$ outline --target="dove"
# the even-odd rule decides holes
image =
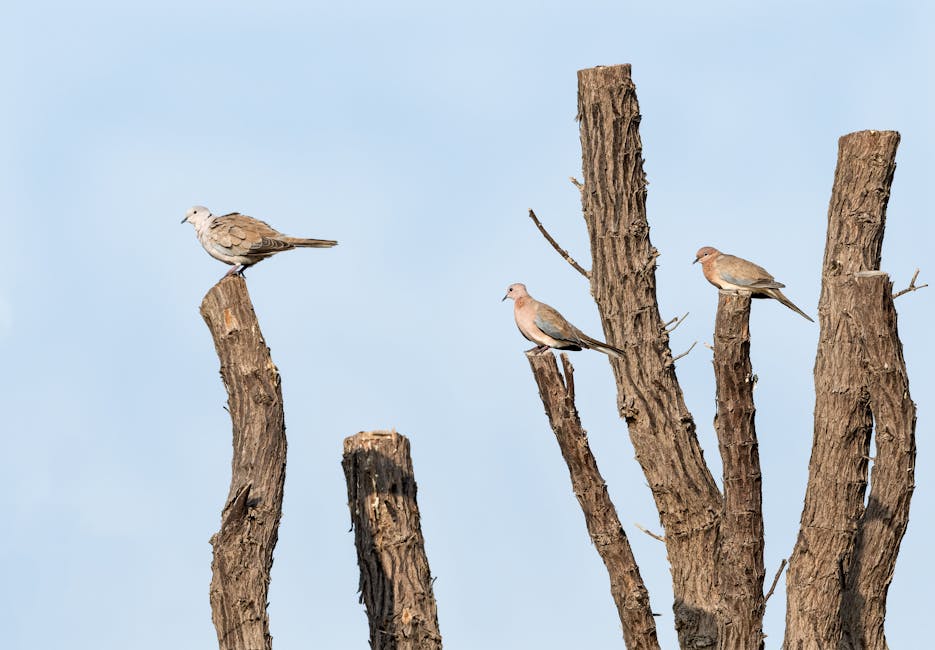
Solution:
[[[509,298],[514,300],[514,315],[517,326],[524,337],[538,345],[527,352],[535,351],[544,352],[550,348],[577,351],[583,349],[593,349],[618,358],[623,358],[624,354],[621,350],[587,336],[569,322],[555,309],[532,298],[528,293],[524,284],[517,283],[509,286],[503,300]]]
[[[264,222],[236,212],[218,216],[213,215],[207,207],[195,206],[188,210],[181,223],[189,222],[194,226],[198,239],[209,255],[227,264],[233,265],[224,277],[237,273],[242,275],[245,269],[277,253],[299,247],[328,248],[335,246],[337,241],[330,240],[299,238],[287,236],[277,231]]]
[[[704,276],[709,282],[720,289],[734,291],[742,290],[750,292],[752,298],[773,298],[810,321],[815,322],[793,303],[779,290],[786,286],[775,280],[773,276],[760,266],[739,257],[722,253],[715,248],[706,246],[699,250],[693,263],[701,262]]]

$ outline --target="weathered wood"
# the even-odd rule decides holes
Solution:
[[[830,205],[819,310],[820,336],[814,373],[816,394],[814,434],[809,476],[799,535],[788,568],[785,648],[885,648],[882,624],[887,590],[905,527],[913,484],[915,408],[910,399],[888,279],[878,272],[885,224],[885,210],[895,169],[895,155],[900,136],[896,132],[862,131],[840,138],[838,161]],[[864,506],[874,420],[877,448],[869,506]]]
[[[610,578],[611,593],[617,607],[626,646],[630,650],[651,650],[659,648],[654,618],[650,607],[649,596],[626,536],[588,443],[587,434],[582,427],[575,403],[573,368],[566,354],[561,354],[565,375],[563,380],[553,353],[541,354],[530,352],[527,357],[538,387],[543,404],[569,471],[573,489],[583,512],[590,537],[606,567]]]
[[[896,168],[895,157],[900,140],[899,132],[892,131],[859,131],[841,137],[828,214],[828,221],[822,274],[823,282],[819,308],[834,306],[827,292],[833,288],[823,280],[870,270],[879,270],[886,217],[886,209]]]
[[[625,359],[611,361],[617,384],[619,414],[626,420],[636,455],[652,491],[664,531],[673,583],[675,622],[682,648],[714,646],[718,635],[715,614],[718,598],[714,585],[716,550],[722,499],[697,440],[694,421],[687,408],[675,372],[667,334],[659,314],[656,295],[655,270],[658,253],[650,241],[646,210],[646,185],[639,132],[639,107],[629,65],[585,69],[578,72],[578,102],[584,183],[580,194],[592,250],[591,290],[600,312],[607,342],[627,352]]]
[[[713,360],[717,390],[715,425],[723,467],[724,509],[720,526],[716,584],[720,599],[717,616],[719,648],[735,650],[752,650],[764,647],[762,627],[765,603],[763,592],[764,572],[763,560],[764,532],[762,509],[762,481],[754,421],[755,411],[753,399],[754,377],[750,360],[750,295],[720,291],[715,327]]]
[[[437,650],[442,647],[431,575],[425,551],[416,496],[417,488],[413,472],[408,438],[393,431],[359,432],[345,439],[342,465],[347,480],[349,509],[354,530],[360,573],[360,595],[368,614],[371,650]]]
[[[862,313],[859,323],[870,408],[873,414],[875,451],[869,497],[857,527],[854,552],[848,568],[844,600],[844,640],[847,648],[881,650],[887,647],[884,630],[887,591],[892,579],[901,541],[908,524],[911,497],[914,489],[916,408],[909,395],[908,378],[897,326],[897,319],[892,297],[892,284],[886,275],[858,277],[853,280],[861,294]]]
[[[243,277],[233,276],[223,279],[208,292],[201,305],[201,313],[211,332],[220,361],[222,378],[228,393],[228,406],[233,426],[232,478],[219,532],[212,537],[213,554],[210,596],[212,615],[221,650],[249,650],[270,649],[272,644],[266,607],[270,573],[282,509],[286,459],[286,442],[280,379],[261,333]]]

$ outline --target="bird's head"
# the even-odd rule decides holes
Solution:
[[[203,206],[194,206],[189,208],[181,222],[182,223],[189,222],[197,227],[212,216],[211,211],[207,208]]]
[[[698,250],[693,264],[699,262],[705,263],[714,260],[721,252],[712,247],[706,246]]]
[[[507,298],[515,300],[521,297],[527,296],[529,295],[524,284],[520,283],[514,283],[509,286],[504,297],[503,297],[502,301],[506,300]]]

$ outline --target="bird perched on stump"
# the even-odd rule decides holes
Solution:
[[[780,291],[785,285],[775,280],[773,276],[761,267],[747,260],[720,252],[715,248],[706,246],[698,250],[694,263],[701,261],[704,276],[710,283],[722,290],[750,292],[752,298],[773,298],[810,321],[815,322]]]
[[[264,222],[236,212],[218,216],[213,215],[207,207],[195,206],[188,210],[181,223],[190,222],[195,228],[197,237],[204,248],[213,258],[234,266],[223,277],[238,273],[242,275],[245,269],[277,253],[299,247],[328,248],[335,246],[337,241],[330,240],[299,238],[287,236],[277,231]]]
[[[578,351],[583,348],[596,350],[615,357],[621,358],[625,355],[621,350],[596,340],[586,335],[570,323],[555,309],[532,298],[528,293],[524,284],[518,283],[509,286],[503,300],[509,298],[514,300],[514,317],[521,334],[527,339],[538,345],[528,351],[546,352],[549,348]]]

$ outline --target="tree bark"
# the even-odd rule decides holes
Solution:
[[[828,648],[885,648],[883,622],[885,599],[906,525],[914,478],[915,438],[915,405],[911,402],[888,278],[879,271],[886,206],[895,169],[895,155],[900,136],[895,132],[864,131],[842,136],[830,206],[819,312],[820,336],[814,374],[816,391],[814,436],[808,483],[798,539],[789,562],[785,649]],[[876,449],[872,488],[865,508],[871,436],[876,422]]]
[[[626,647],[630,650],[658,650],[659,646],[648,594],[626,536],[588,443],[587,434],[582,427],[575,403],[573,368],[566,354],[561,354],[565,377],[563,381],[554,355],[531,352],[527,355],[547,415],[570,473],[573,489],[584,514],[589,534],[609,574],[612,593],[621,623]]]
[[[430,571],[425,551],[416,496],[417,488],[413,472],[408,438],[395,432],[375,431],[358,433],[345,439],[342,464],[348,485],[348,499],[358,556],[361,600],[366,606],[370,629],[370,646],[372,650],[440,650],[442,646]]]
[[[724,509],[720,527],[716,587],[721,597],[717,616],[719,647],[725,649],[747,650],[763,648],[762,628],[765,602],[763,592],[764,569],[763,562],[764,536],[760,463],[754,422],[755,410],[753,399],[754,377],[750,360],[750,342],[749,321],[751,297],[749,293],[730,293],[721,291],[719,297],[714,338],[714,365],[717,389],[717,410],[715,424],[723,466]]]
[[[844,598],[844,624],[845,646],[849,648],[883,649],[887,647],[884,632],[887,590],[892,580],[901,541],[908,524],[910,502],[914,484],[916,408],[909,395],[908,381],[892,296],[892,285],[886,275],[856,278],[855,282],[862,295],[863,312],[860,321],[869,403],[874,419],[876,452],[873,464],[870,494],[857,528],[854,554],[849,567]]]
[[[282,509],[287,446],[279,375],[261,333],[243,278],[235,275],[223,279],[206,294],[201,306],[201,313],[211,332],[220,361],[222,378],[228,393],[228,407],[233,427],[232,478],[219,532],[212,537],[213,555],[210,597],[213,619],[221,650],[247,650],[270,649],[272,644],[266,607],[270,573]]]
[[[649,483],[664,529],[673,582],[675,623],[682,648],[698,648],[716,645],[718,632],[715,617],[718,599],[714,584],[716,551],[722,499],[697,441],[694,421],[685,404],[656,300],[655,271],[657,252],[650,242],[646,210],[646,185],[638,126],[641,118],[629,65],[586,69],[578,72],[578,98],[583,172],[582,205],[592,250],[591,290],[600,312],[607,342],[627,352],[626,358],[611,361],[617,384],[619,413],[626,421],[637,458]]]

